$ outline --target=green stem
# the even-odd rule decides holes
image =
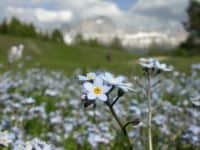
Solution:
[[[151,93],[152,95],[151,90],[151,78],[149,74],[147,78],[148,78],[147,92],[148,104],[148,140],[149,150],[153,150],[152,139],[152,130],[151,132],[152,124],[152,111],[151,100],[152,102],[151,97]]]
[[[110,110],[113,116],[120,127],[120,128],[123,133],[123,134],[126,138],[129,146],[129,150],[132,150],[133,148],[133,147],[128,136],[128,134],[125,128],[124,127],[124,126],[117,115],[109,101],[107,101],[106,104]]]

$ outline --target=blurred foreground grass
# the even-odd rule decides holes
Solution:
[[[84,70],[94,70],[99,69],[108,70],[120,74],[124,74],[128,75],[133,74],[138,74],[138,68],[137,61],[138,57],[144,57],[133,53],[127,52],[120,50],[97,47],[82,45],[67,46],[63,44],[55,42],[37,40],[37,39],[26,38],[0,35],[0,61],[4,66],[0,72],[8,70],[7,61],[7,56],[9,48],[13,45],[21,43],[25,44],[24,56],[22,60],[21,60],[24,64],[23,70],[27,68],[38,67],[50,69],[55,70],[59,70],[63,71],[67,74],[73,73],[76,69],[80,68]],[[190,64],[200,62],[200,56],[188,57],[161,56],[159,58],[166,62],[175,66],[177,70],[179,70],[188,73],[190,69]],[[111,62],[108,62],[106,58],[109,50],[111,54]],[[12,66],[12,69],[17,69],[16,64]]]

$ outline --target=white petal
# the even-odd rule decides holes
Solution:
[[[104,94],[102,94],[98,96],[99,99],[105,102],[107,100],[107,96]]]
[[[146,58],[143,58],[139,59],[139,64],[144,67],[147,68],[152,68],[156,66],[156,68],[159,64],[160,65],[159,61],[158,61],[155,59],[151,58],[145,59]]]
[[[114,77],[111,73],[107,72],[106,71],[105,76],[108,80],[110,80]]]
[[[118,83],[122,83],[125,79],[125,77],[121,76],[117,77],[116,79]]]
[[[94,80],[94,85],[98,86],[102,86],[103,85],[103,81],[102,78],[98,77]]]
[[[78,75],[78,79],[81,81],[86,81],[88,79],[84,76],[80,75]]]
[[[83,84],[83,87],[88,91],[92,91],[93,89],[93,85],[91,84],[93,83],[87,82]]]
[[[127,83],[123,84],[126,85],[128,87],[132,87],[134,85],[131,83]]]
[[[103,93],[107,93],[111,88],[111,86],[103,86]]]
[[[89,100],[93,100],[96,99],[96,95],[90,92],[91,93],[88,93],[87,97]]]
[[[167,67],[163,70],[166,71],[172,71],[173,69],[173,67],[171,66]]]
[[[145,64],[150,63],[150,59],[142,58],[139,59],[139,64]]]
[[[124,91],[124,92],[128,92],[130,89],[130,91],[134,91],[132,88],[132,84],[130,83],[125,83],[118,86],[118,87]]]
[[[149,64],[140,64],[144,67],[149,68],[153,68],[155,66],[151,63]]]
[[[139,61],[142,62],[146,62],[148,60],[145,58],[139,58]]]
[[[98,78],[102,78],[100,79],[104,80],[104,74],[99,74],[95,77]]]
[[[96,74],[92,72],[91,73],[87,73],[87,76],[88,80],[94,80],[96,78]]]
[[[87,76],[91,76],[96,77],[96,73],[92,72],[88,73],[87,72]]]

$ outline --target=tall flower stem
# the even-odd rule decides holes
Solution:
[[[152,130],[151,132],[152,124],[152,108],[151,104],[152,100],[151,85],[151,76],[149,73],[147,76],[147,88],[146,92],[148,101],[148,142],[149,150],[153,150],[152,139]]]
[[[134,149],[133,148],[133,147],[128,136],[128,134],[126,130],[126,128],[124,128],[124,126],[117,115],[113,108],[113,105],[108,101],[107,100],[106,104],[111,112],[116,121],[120,127],[120,128],[123,133],[123,134],[126,138],[128,143],[129,149],[130,150]]]

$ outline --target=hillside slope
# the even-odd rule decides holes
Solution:
[[[6,69],[8,51],[11,46],[15,44],[23,43],[25,45],[24,56],[21,62],[24,62],[24,68],[39,66],[43,68],[57,69],[62,70],[68,73],[73,71],[78,68],[87,69],[95,69],[99,68],[112,70],[112,71],[121,73],[124,72],[128,73],[132,70],[132,66],[131,62],[135,56],[132,54],[118,50],[97,47],[93,47],[84,45],[74,46],[67,46],[63,44],[58,43],[49,41],[40,41],[36,39],[23,38],[17,37],[0,35],[0,62],[4,64]],[[111,54],[111,62],[108,62],[106,58],[109,50]]]
[[[117,50],[99,47],[95,47],[83,45],[73,46],[66,46],[66,45],[51,41],[43,41],[35,39],[10,36],[0,35],[0,62],[4,66],[0,68],[0,72],[4,71],[8,69],[7,61],[8,50],[12,45],[22,43],[25,45],[24,56],[22,60],[13,65],[9,69],[18,69],[17,64],[23,63],[23,70],[28,68],[39,67],[54,70],[59,70],[63,71],[68,74],[69,73],[73,73],[76,69],[80,68],[86,71],[91,70],[95,70],[99,69],[108,70],[116,73],[125,74],[129,75],[131,73],[138,74],[139,67],[137,64],[137,60],[138,56],[132,53],[129,53],[121,50]],[[163,62],[166,62],[175,66],[176,69],[185,72],[189,72],[191,64],[200,62],[200,56],[188,57],[174,57],[164,56],[158,58],[161,58]],[[108,51],[110,51],[111,57],[110,63],[106,58],[108,54]]]

